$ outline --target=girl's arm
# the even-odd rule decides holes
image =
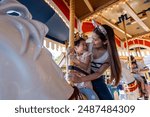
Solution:
[[[86,57],[85,63],[82,62],[75,58],[74,60],[73,58],[73,62],[76,63],[74,64],[85,70],[88,70],[89,64],[90,66],[91,59],[91,55],[90,55]]]

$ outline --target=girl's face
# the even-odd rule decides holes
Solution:
[[[99,48],[104,47],[101,45],[103,45],[102,41],[99,36],[95,33],[93,31],[92,35],[93,41],[92,41],[94,49],[95,48]]]
[[[75,49],[76,53],[81,54],[85,52],[86,50],[87,52],[87,45],[85,41],[81,41],[79,45],[74,47],[76,48]]]

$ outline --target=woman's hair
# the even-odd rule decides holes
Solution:
[[[130,55],[130,59],[132,63],[133,62],[135,61],[136,63],[136,60],[134,56],[132,55]]]
[[[137,69],[138,67],[137,63],[138,62],[135,61],[131,62],[132,65],[135,64]]]
[[[107,41],[108,39],[108,43],[105,45],[103,45],[104,48],[108,50],[110,56],[111,70],[111,80],[112,82],[115,78],[115,84],[116,86],[119,82],[121,77],[121,65],[117,49],[115,41],[114,31],[113,30],[110,26],[106,25],[102,25],[102,26],[104,29],[105,31],[106,29],[107,34],[104,34],[103,31],[100,30],[103,30],[98,27],[97,27],[92,31],[97,34],[102,41],[103,42]]]
[[[132,54],[131,56],[130,54],[131,64],[135,64],[136,66],[137,69],[138,67],[138,66],[137,62]]]
[[[81,41],[85,41],[86,40],[80,37],[78,40],[74,41],[74,45],[77,46],[79,46],[81,42]]]

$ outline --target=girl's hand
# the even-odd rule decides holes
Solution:
[[[75,65],[79,65],[80,63],[80,61],[76,58],[74,57],[72,60]]]
[[[70,54],[74,54],[74,48],[69,47],[68,46],[67,51],[68,56]]]

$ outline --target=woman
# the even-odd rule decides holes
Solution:
[[[79,78],[79,77],[75,75],[70,79],[71,81],[76,83],[83,82],[92,81],[93,88],[94,90],[97,94],[100,100],[111,100],[113,99],[105,83],[104,78],[105,78],[104,75],[102,75],[107,69],[110,65],[111,73],[111,83],[113,80],[115,85],[117,85],[119,83],[121,74],[121,66],[115,42],[114,36],[114,32],[112,28],[107,25],[95,25],[94,23],[95,28],[93,31],[92,36],[93,40],[92,45],[93,45],[91,50],[93,55],[92,66],[92,74],[82,77]]]
[[[146,68],[145,67],[144,69],[145,65],[139,62],[137,62],[135,58],[133,58],[135,57],[131,55],[131,57],[130,55],[132,72],[134,74],[134,78],[139,82],[141,86],[140,89],[140,94],[141,92],[140,97],[144,96],[145,99],[148,99],[149,97],[149,95],[147,89],[146,90],[147,81],[145,77],[145,75],[146,74],[142,73],[150,69]]]

